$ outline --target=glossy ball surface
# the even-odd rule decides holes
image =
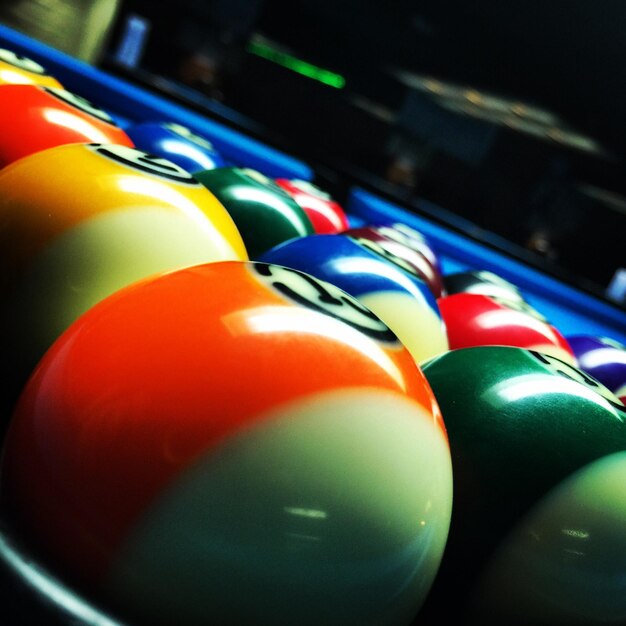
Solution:
[[[520,289],[515,285],[492,272],[484,270],[473,270],[475,271],[457,272],[445,276],[444,281],[448,295],[452,295],[458,293],[473,293],[480,294],[507,300],[524,301],[524,297]]]
[[[424,281],[401,261],[395,262],[371,242],[364,246],[357,240],[342,234],[314,235],[293,240],[277,246],[259,258],[264,261],[298,269],[337,286],[349,293],[386,322],[413,355],[418,363],[447,350],[448,341],[445,327],[434,296]]]
[[[188,128],[177,123],[161,122],[144,122],[129,127],[126,131],[136,147],[144,151],[169,160],[191,173],[198,171],[213,169],[226,166],[225,160],[208,140],[195,133]]]
[[[150,624],[408,624],[428,592],[445,547],[451,507],[452,476],[447,438],[435,398],[421,370],[387,327],[341,290],[288,268],[234,261],[197,265],[127,286],[93,307],[70,327],[47,353],[23,392],[6,439],[0,491],[4,510],[63,573],[121,609],[120,613]]]
[[[378,233],[386,237],[420,253],[425,257],[439,274],[443,276],[440,260],[436,248],[428,238],[424,234],[407,224],[399,222],[390,222],[386,224],[378,224],[374,225]]]
[[[33,59],[4,48],[0,48],[0,85],[11,84],[35,84],[49,87],[64,88],[57,79],[50,75],[44,67]]]
[[[329,234],[341,232],[349,228],[348,217],[343,209],[329,194],[310,182],[297,179],[278,178],[275,182],[290,195],[304,210],[312,223],[315,233],[322,234]]]
[[[343,234],[354,238],[366,246],[371,241],[380,252],[395,262],[405,264],[409,270],[417,274],[429,287],[436,299],[447,294],[442,277],[437,265],[420,251],[406,244],[397,237],[389,236],[390,229],[378,226],[368,226],[346,230]]]
[[[194,177],[213,193],[226,208],[235,222],[242,236],[251,259],[255,259],[271,248],[285,241],[312,234],[314,230],[309,217],[293,198],[273,181],[255,170],[244,168],[226,167],[193,173]]]
[[[477,583],[488,560],[517,524],[547,493],[586,465],[607,455],[626,449],[626,409],[608,389],[582,371],[549,355],[508,346],[489,346],[453,350],[424,364],[423,370],[439,403],[449,436],[454,472],[454,508],[448,545],[430,607],[444,613],[467,607],[471,590]],[[457,607],[444,605],[451,593],[458,599]]]
[[[121,287],[151,274],[203,262],[247,258],[245,246],[229,214],[211,193],[178,166],[131,148],[117,145],[73,144],[42,151],[19,160],[0,171],[0,289],[3,305],[0,315],[4,348],[0,359],[4,368],[16,380],[9,386],[12,394],[56,337],[74,320],[96,302]]]
[[[133,143],[124,130],[117,125],[108,113],[82,97],[67,90],[28,84],[18,85],[2,85],[2,97],[0,97],[0,168],[25,156],[50,148],[67,144],[80,143],[112,143],[132,147]]]
[[[610,338],[584,334],[568,335],[566,338],[578,360],[579,367],[602,383],[626,404],[626,346]]]
[[[439,298],[437,302],[447,329],[450,349],[492,345],[501,345],[531,349],[550,354],[571,364],[576,366],[576,359],[571,348],[562,333],[548,322],[542,315],[525,302],[473,293],[458,293]]]
[[[626,480],[626,451],[605,456],[584,466],[547,493],[520,521],[491,558],[474,601],[474,611],[480,623],[532,624],[550,626],[555,624],[584,626],[619,625],[626,623],[626,586],[623,576],[626,565],[626,501],[624,495]]]

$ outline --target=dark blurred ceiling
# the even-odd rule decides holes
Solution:
[[[514,3],[503,0],[388,0],[371,4],[358,0],[178,0],[124,0],[118,23],[122,27],[125,13],[134,11],[149,18],[152,32],[140,67],[149,74],[177,79],[180,59],[197,49],[216,56],[221,66],[222,104],[253,123],[261,137],[312,163],[327,182],[354,181],[380,189],[420,210],[422,199],[432,203],[541,256],[604,288],[624,260],[623,243],[626,233],[626,136],[626,67],[621,58],[626,45],[626,1],[550,0]],[[296,71],[293,62],[340,74],[345,80],[344,88],[335,88]],[[262,46],[270,56],[255,53],[254,46]],[[409,174],[399,182],[396,174],[404,168]],[[541,249],[536,248],[537,233],[541,234]],[[280,61],[289,57],[292,67]]]
[[[619,155],[626,155],[626,125],[623,120],[626,103],[626,65],[623,60],[626,49],[626,3],[622,1],[593,2],[582,0],[513,3],[500,0],[484,0],[469,3],[452,0],[407,1],[395,0],[373,4],[352,0],[319,0],[295,4],[286,0],[266,0],[256,27],[309,58],[346,74],[358,91],[368,91],[382,100],[396,96],[379,75],[385,67],[398,67],[518,98],[554,110],[571,124],[599,139]]]

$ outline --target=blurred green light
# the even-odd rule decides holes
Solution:
[[[248,52],[264,58],[268,60],[307,77],[337,89],[343,88],[345,84],[345,79],[340,75],[317,67],[307,62],[303,61],[263,43],[255,42],[250,42],[247,48]]]

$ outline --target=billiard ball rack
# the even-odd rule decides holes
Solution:
[[[626,311],[584,290],[549,275],[537,268],[461,231],[466,224],[457,223],[455,230],[435,219],[436,208],[429,207],[421,214],[386,195],[358,184],[349,184],[345,199],[345,207],[353,225],[403,223],[428,236],[440,255],[446,273],[479,268],[493,271],[517,285],[531,303],[565,333],[587,331],[606,335],[626,344]],[[203,115],[198,108],[194,110],[71,58],[12,30],[0,25],[0,44],[41,61],[55,74],[63,78],[65,85],[110,111],[122,125],[131,121],[158,118],[174,121],[210,138],[232,162],[259,169],[269,176],[311,180],[316,179],[316,171],[308,164]],[[11,607],[14,624],[35,623],[85,626],[95,624],[124,626],[107,608],[65,585],[46,564],[41,562],[10,524],[5,521],[0,527],[0,583],[4,607]]]

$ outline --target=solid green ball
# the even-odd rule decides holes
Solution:
[[[227,210],[238,228],[251,259],[256,259],[263,253],[277,245],[291,239],[313,234],[315,229],[305,212],[286,191],[281,188],[273,181],[255,170],[235,167],[222,167],[193,173],[194,178],[210,190]]]
[[[524,349],[504,346],[484,346],[450,351],[426,362],[422,367],[440,406],[450,441],[454,480],[454,501],[451,528],[438,583],[461,598],[475,582],[485,562],[515,525],[543,496],[582,467],[608,454],[626,449],[626,407],[603,385],[583,372],[551,356]],[[435,588],[433,603],[440,600]]]

